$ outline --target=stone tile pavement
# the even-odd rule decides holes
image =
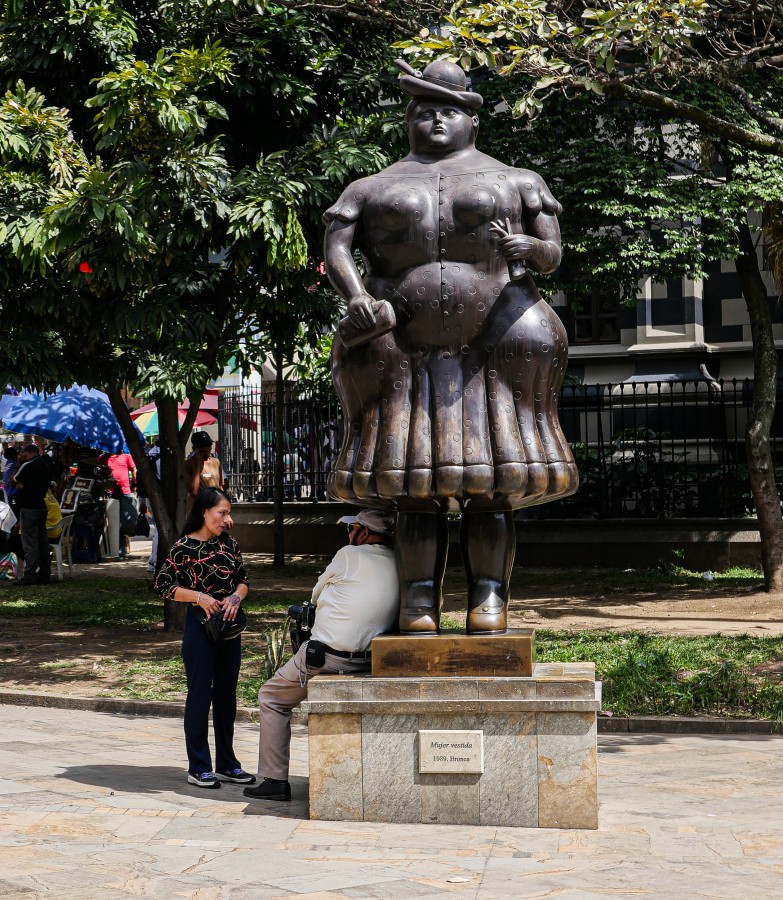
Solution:
[[[0,706],[0,895],[1,899],[110,900],[129,897],[252,900],[293,897],[303,900],[372,900],[376,898],[617,898],[779,898],[783,893],[783,782],[780,765],[783,736],[602,735],[599,740],[600,826],[597,831],[316,822],[307,820],[306,730],[295,725],[292,784],[295,799],[289,804],[247,802],[236,785],[209,792],[185,784],[181,724],[173,719],[122,716],[72,710]],[[255,725],[239,724],[237,745],[241,761],[253,771],[257,745]]]

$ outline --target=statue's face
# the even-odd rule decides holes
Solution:
[[[407,129],[412,152],[427,153],[450,152],[466,148],[473,143],[478,122],[476,117],[455,105],[433,101],[420,101],[407,120]]]

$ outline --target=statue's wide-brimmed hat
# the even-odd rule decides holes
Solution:
[[[402,90],[415,99],[427,99],[453,103],[476,111],[483,103],[483,98],[480,94],[468,90],[464,71],[457,65],[446,60],[439,60],[430,64],[421,72],[413,69],[408,63],[401,59],[397,59],[394,64],[404,73],[399,80]]]

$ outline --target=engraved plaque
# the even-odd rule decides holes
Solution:
[[[484,770],[483,731],[442,730],[419,730],[419,772],[423,774],[482,774]]]

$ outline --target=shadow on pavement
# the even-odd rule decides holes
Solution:
[[[241,798],[242,785],[225,784],[219,789],[205,789],[187,783],[187,771],[183,768],[164,766],[132,766],[131,765],[90,765],[69,767],[54,777],[61,779],[104,788],[108,788],[116,792],[147,794],[170,792],[187,796],[209,796],[215,799],[235,802]]]
[[[762,742],[766,743],[782,741],[781,735],[761,734],[729,734],[725,733],[715,734],[689,734],[685,733],[655,734],[638,732],[629,734],[619,733],[598,735],[598,754],[613,754],[620,753],[643,746],[654,746],[672,743],[681,746],[683,737],[693,737],[703,741],[725,746],[727,742],[737,741],[755,744]]]
[[[149,794],[172,793],[192,798],[196,797],[217,801],[246,804],[243,815],[305,819],[309,818],[308,779],[300,776],[291,778],[292,800],[288,802],[251,800],[243,796],[243,785],[225,783],[218,789],[206,789],[186,783],[187,774],[184,769],[168,766],[87,765],[69,767],[53,777],[63,780],[108,789],[117,794]]]

